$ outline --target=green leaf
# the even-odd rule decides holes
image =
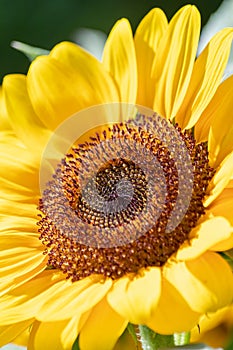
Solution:
[[[49,53],[49,51],[44,49],[32,46],[18,41],[13,41],[12,43],[11,41],[11,46],[17,50],[25,54],[27,58],[31,61],[32,61],[38,56],[44,55],[48,55]]]
[[[228,250],[224,252],[226,256],[227,255],[230,259],[231,258],[232,261],[233,259],[233,249],[229,249],[231,250]]]
[[[127,329],[130,334],[131,335],[133,339],[136,344],[138,343],[137,338],[137,336],[135,330],[134,325],[130,323],[128,323]]]
[[[232,331],[232,335],[230,340],[226,347],[225,346],[224,350],[232,350],[233,348],[233,329]]]
[[[80,350],[79,345],[78,338],[77,338],[73,345],[72,350]]]
[[[166,350],[218,350],[215,348],[213,348],[203,343],[197,343],[193,344],[190,344],[185,346],[173,348],[172,349],[170,348],[166,348]]]
[[[230,266],[232,269],[233,271],[233,249],[230,249],[230,250],[222,252],[220,254]]]

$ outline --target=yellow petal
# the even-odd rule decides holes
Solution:
[[[177,332],[189,331],[198,321],[200,314],[193,311],[181,295],[177,289],[164,278],[162,280],[162,292],[157,307],[152,314],[150,320],[145,324],[150,328],[156,332],[162,334],[171,334]]]
[[[49,56],[39,57],[31,64],[28,75],[28,91],[34,108],[39,117],[46,126],[51,129],[55,129],[59,125],[67,118],[80,110],[96,104],[101,104],[109,102],[119,102],[119,95],[117,89],[109,73],[105,71],[100,62],[84,50],[74,44],[65,42],[56,46],[51,52]]]
[[[110,288],[112,283],[110,279],[103,282],[100,275],[100,277],[93,278],[95,277],[88,277],[82,280],[73,283],[69,280],[62,281],[58,283],[51,288],[46,295],[46,300],[43,305],[37,313],[37,319],[41,321],[47,321],[63,320],[67,318],[70,318],[77,314],[77,313],[82,314],[91,309],[95,305],[103,298]]]
[[[24,274],[17,273],[19,274],[17,276],[15,273],[14,277],[8,277],[1,281],[0,284],[0,296],[1,296],[7,293],[11,290],[18,287],[23,284],[24,284],[38,275],[43,272],[46,268],[47,259],[48,258],[44,257],[44,261],[39,265],[35,265],[37,266],[33,269],[30,269],[30,271]]]
[[[221,81],[229,56],[233,35],[233,28],[225,28],[219,32],[211,39],[209,43],[197,59],[195,63],[187,93],[182,105],[177,114],[176,120],[182,128],[188,129],[195,125],[195,124],[213,97]]]
[[[129,276],[130,277],[124,277],[115,282],[112,290],[108,293],[107,298],[109,303],[112,308],[124,318],[129,320],[130,322],[138,324],[144,324],[150,316],[158,301],[160,295],[161,287],[161,274],[159,268],[154,267],[147,270],[143,270],[140,275],[133,278]]]
[[[133,38],[132,32],[130,24],[127,19],[122,19],[117,21],[110,33],[105,45],[103,53],[103,65],[108,72],[113,76],[116,83],[120,92],[120,101],[135,104],[136,100],[137,90],[137,67],[134,43]]]
[[[168,24],[167,19],[163,11],[158,8],[154,8],[144,17],[137,28],[135,35],[135,45],[137,61],[138,77],[137,104],[145,106],[152,108],[153,104],[155,89],[155,80],[152,76],[152,66],[157,54],[159,54],[158,50],[158,46],[160,41],[164,34]]]
[[[202,313],[213,312],[231,303],[233,298],[233,280],[231,268],[229,266],[226,261],[217,254],[212,252],[207,252],[196,259],[186,262],[172,263],[164,269],[164,274],[167,280],[176,288],[186,301],[192,310]]]
[[[60,350],[71,350],[74,343],[78,335],[80,324],[82,323],[80,314],[70,319],[58,322],[34,322],[30,335],[28,347],[28,350],[51,350],[55,349]]]
[[[78,95],[79,105],[79,110],[91,106],[99,104],[103,106],[98,107],[97,114],[101,115],[96,116],[96,110],[90,108],[88,114],[92,113],[92,120],[101,119],[101,123],[97,126],[107,123],[109,121],[110,123],[115,122],[115,118],[118,118],[119,108],[118,103],[112,104],[112,102],[120,102],[120,92],[112,76],[107,72],[102,63],[86,51],[74,43],[68,42],[63,42],[58,44],[51,50],[50,55],[53,58],[62,63],[67,72],[73,69],[72,73],[73,79],[77,79],[76,83],[78,84]],[[107,104],[105,108],[102,104],[111,103],[111,107]],[[85,118],[85,115],[80,115],[80,118]],[[103,114],[106,114],[104,122],[103,119]],[[82,93],[81,95],[80,86],[82,86]],[[89,130],[89,125],[85,131]],[[93,128],[92,124],[91,128]]]
[[[227,239],[231,236],[232,229],[228,221],[219,215],[219,217],[213,218],[205,221],[196,227],[191,231],[190,236],[189,242],[185,242],[179,249],[176,255],[176,260],[190,260],[196,258],[216,244],[222,241],[222,240]]]
[[[226,187],[227,188],[233,188],[233,181],[232,176],[229,182]]]
[[[214,313],[208,313],[207,315],[203,315],[200,320],[199,323],[198,327],[194,327],[191,331],[191,342],[195,342],[200,341],[205,332],[212,330],[216,332],[217,338],[218,340],[218,333],[215,328],[216,327],[225,320],[227,319],[227,316],[229,312],[229,307],[226,307],[221,309]],[[210,345],[212,344],[207,343]],[[214,345],[218,346],[217,344]]]
[[[233,232],[230,237],[228,239],[224,240],[223,240],[215,245],[211,247],[211,250],[216,251],[225,251],[233,248]]]
[[[8,117],[5,103],[3,94],[3,90],[1,86],[0,87],[0,130],[12,130],[12,128],[8,119]]]
[[[34,319],[30,319],[28,320],[14,324],[7,326],[0,326],[0,347],[9,343],[13,340],[19,335],[32,324],[33,320]]]
[[[214,96],[207,107],[202,114],[200,118],[197,122],[195,126],[195,138],[197,142],[208,141],[209,155],[212,164],[216,167],[220,162],[216,162],[216,158],[220,152],[224,154],[224,157],[220,157],[221,161],[229,152],[229,147],[231,152],[233,147],[231,142],[224,144],[226,135],[228,135],[233,123],[232,111],[233,91],[233,76],[231,76],[222,83],[218,88]],[[228,141],[232,141],[232,138],[228,140]],[[209,136],[210,130],[211,132]]]
[[[5,325],[23,321],[33,317],[35,317],[36,312],[40,309],[41,305],[46,301],[44,293],[48,293],[48,289],[60,280],[66,278],[62,272],[54,272],[51,270],[43,271],[43,272],[31,280],[10,291],[6,294],[1,297],[0,310],[1,315],[0,324]]]
[[[27,346],[30,333],[31,325],[27,328],[15,338],[12,342],[14,344],[19,345],[17,346],[22,346],[26,347]]]
[[[20,203],[12,201],[5,199],[0,199],[0,208],[1,208],[0,212],[0,216],[12,215],[25,217],[30,218],[34,218],[38,220],[38,211],[37,206],[36,204],[26,203]]]
[[[128,321],[123,318],[112,309],[109,305],[106,299],[102,299],[93,309],[85,324],[81,331],[79,339],[79,344],[81,349],[90,350],[112,350],[115,344],[127,326]]]
[[[209,184],[206,193],[207,194],[206,198],[204,202],[204,206],[207,207],[218,197],[223,190],[228,184],[230,179],[231,179],[233,171],[233,150],[222,162],[218,168],[215,174]]]
[[[21,148],[25,148],[25,147],[21,140],[19,140],[12,129],[10,130],[0,130],[0,143],[1,145],[8,144],[16,145]]]
[[[208,140],[209,156],[211,166],[216,168],[222,161],[233,149],[233,119],[232,112],[233,90],[233,76],[232,76],[226,80],[222,83],[217,91],[211,104],[212,112],[212,116],[211,120],[209,136]]]
[[[18,234],[14,233],[1,234],[0,237],[0,257],[8,254],[8,250],[12,251],[14,248],[17,253],[22,252],[25,250],[25,252],[36,249],[40,250],[41,247],[43,247],[39,239],[38,238],[38,234],[27,234],[22,232]],[[14,253],[13,255],[12,253],[12,259],[13,257]],[[1,265],[0,269],[3,266]]]
[[[232,214],[233,206],[233,189],[231,188],[225,188],[215,201],[213,201],[206,212],[207,214],[215,216],[221,216],[227,219],[228,221],[231,225],[233,228],[233,218]]]
[[[136,350],[136,346],[135,341],[131,335],[128,331],[129,330],[125,330],[124,332],[118,340],[115,346],[114,346],[113,350]]]
[[[18,234],[7,233],[0,235],[0,272],[1,280],[7,279],[14,278],[21,275],[26,273],[40,265],[45,259],[43,252],[44,248],[38,238],[38,235],[32,235],[24,233]]]
[[[20,232],[24,234],[27,232],[30,234],[34,232],[37,232],[37,227],[36,222],[37,224],[38,219],[34,218],[26,217],[15,216],[17,215],[11,216],[9,212],[8,215],[1,215],[0,228],[1,235],[2,234],[7,233],[5,234],[12,233],[20,233]],[[38,233],[36,236],[38,237]]]
[[[158,53],[154,62],[152,76],[156,78],[155,95],[153,109],[161,115],[172,119],[176,114],[184,99],[188,86],[192,72],[199,38],[200,22],[200,15],[195,6],[188,5],[179,10],[172,19],[164,36],[162,39],[158,48]]]
[[[8,116],[12,126],[16,134],[22,141],[33,152],[34,158],[36,155],[41,156],[41,152],[46,144],[50,135],[50,133],[46,129],[35,113],[33,109],[28,95],[27,86],[26,76],[19,74],[5,76],[3,83],[3,89],[7,111]]]
[[[24,248],[16,249],[10,249],[4,252],[4,256],[2,253],[0,257],[1,266],[0,270],[0,274],[2,281],[15,278],[27,273],[41,265],[45,268],[46,264],[44,263],[45,257],[42,253],[43,253],[42,248],[41,250],[37,249],[31,250]]]
[[[32,153],[31,153],[25,148],[17,144],[18,140],[13,137],[9,137],[0,142],[0,155],[1,161],[0,174],[0,178],[1,188],[0,186],[1,197],[10,200],[17,200],[29,198],[33,201],[34,198],[38,196],[39,192],[38,165],[36,160]]]
[[[222,191],[222,192],[218,197],[217,199],[213,201],[206,212],[206,215],[214,216],[221,216],[227,219],[229,223],[231,226],[231,236],[227,239],[223,239],[215,244],[212,248],[213,250],[220,251],[231,249],[233,246],[233,217],[232,213],[233,209],[233,189],[231,188],[227,188]]]

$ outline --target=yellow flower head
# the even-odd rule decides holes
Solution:
[[[188,5],[179,10],[169,23],[161,9],[153,9],[144,17],[133,36],[129,22],[123,18],[115,24],[107,40],[101,62],[75,44],[66,42],[56,45],[48,56],[40,56],[33,61],[27,75],[15,74],[4,77],[0,98],[1,167],[0,282],[0,345],[9,342],[30,326],[28,349],[32,350],[71,349],[78,336],[80,350],[111,350],[129,323],[146,325],[156,332],[163,334],[187,331],[196,326],[203,315],[227,306],[232,302],[233,280],[231,268],[219,253],[233,247],[233,113],[233,76],[222,82],[223,73],[227,63],[233,36],[233,28],[226,28],[215,35],[197,59],[196,57],[200,26],[200,15],[195,6]]]

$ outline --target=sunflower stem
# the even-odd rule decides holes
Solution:
[[[177,346],[182,346],[186,345],[190,343],[190,332],[184,332],[180,333],[176,333],[173,335],[174,341],[174,345]]]
[[[164,347],[172,347],[176,344],[174,344],[174,339],[173,335],[161,335],[156,333],[147,327],[148,326],[139,325],[138,328],[139,331],[138,336],[140,342],[143,350],[157,350]]]

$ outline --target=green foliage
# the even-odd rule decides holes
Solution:
[[[1,74],[0,79],[6,74],[19,72],[26,73],[30,62],[18,52],[11,49],[10,44],[14,39],[28,44],[45,48],[49,50],[57,43],[64,40],[72,40],[72,35],[77,28],[86,27],[101,30],[108,33],[116,20],[122,17],[127,17],[130,21],[134,30],[144,15],[153,7],[161,7],[165,12],[169,18],[182,6],[188,2],[185,0],[176,0],[172,1],[156,0],[149,0],[145,1],[139,0],[89,0],[85,1],[77,0],[41,0],[37,2],[30,0],[0,0],[0,41],[1,63]],[[206,22],[210,14],[215,11],[221,2],[221,0],[204,1],[202,0],[194,0],[190,3],[196,4],[202,15],[202,24]]]
[[[72,350],[80,350],[78,340],[78,338],[77,338],[73,345]]]
[[[142,347],[143,350],[157,350],[161,348],[169,347],[173,347],[175,345],[173,335],[161,335],[154,332],[146,326],[141,326],[140,324],[139,329],[139,331],[140,339]]]
[[[30,60],[28,61],[33,61],[37,56],[44,55],[48,55],[49,53],[49,51],[37,47],[31,46],[21,42],[15,41],[14,40],[11,44],[12,47],[21,52],[25,54],[25,56]]]

